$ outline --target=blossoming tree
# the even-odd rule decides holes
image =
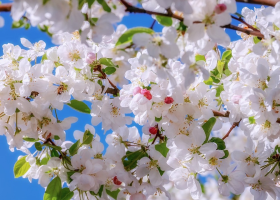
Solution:
[[[11,12],[14,28],[38,26],[40,30],[49,34],[57,46],[47,49],[44,40],[33,44],[25,38],[20,39],[24,49],[9,43],[2,46],[3,54],[0,58],[0,134],[5,136],[11,150],[15,148],[23,152],[13,167],[15,178],[38,179],[38,183],[45,188],[44,200],[92,200],[201,199],[247,199],[252,197],[257,200],[280,198],[280,137],[280,5],[277,0],[236,0],[242,2],[264,4],[261,8],[253,10],[244,7],[241,13],[237,13],[235,0],[49,0],[14,0],[13,4],[0,4],[0,12]],[[71,116],[61,121],[56,110],[62,110],[66,105],[91,116],[91,124],[74,131],[75,142],[67,141],[65,133],[78,118]],[[148,13],[163,27],[161,32],[154,32],[153,26],[128,29],[123,25],[113,26],[129,13]],[[101,123],[109,147],[104,151],[104,145],[94,127]],[[239,40],[232,42],[224,29],[233,29],[240,36]],[[129,126],[133,121],[142,127],[141,135],[135,126]],[[233,19],[241,23],[237,26],[231,24]],[[0,26],[5,22],[0,16]],[[201,181],[202,176],[207,177],[207,181]],[[226,48],[221,54],[221,47]]]

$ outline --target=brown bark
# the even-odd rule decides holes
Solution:
[[[8,4],[0,4],[0,12],[7,12],[11,11],[12,5],[11,3],[6,3]]]
[[[280,1],[280,0],[236,0],[236,2],[240,2],[253,4],[257,4],[271,6],[275,6],[276,3]]]

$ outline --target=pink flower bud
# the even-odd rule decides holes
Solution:
[[[135,89],[134,87],[133,94],[134,95],[135,95],[139,93],[141,93],[141,88],[140,87],[136,87]]]
[[[117,185],[121,185],[122,183],[122,182],[118,180],[117,176],[116,175],[113,179],[114,184]]]
[[[130,200],[146,200],[147,199],[145,195],[141,193],[138,193],[134,194],[130,196]]]
[[[215,8],[215,12],[218,14],[220,14],[224,12],[227,8],[228,7],[224,4],[217,4]]]
[[[158,130],[156,127],[151,127],[150,126],[149,131],[152,135],[156,135]]]
[[[142,94],[149,100],[153,99],[152,98],[152,96],[149,90],[145,89],[142,89],[141,91],[141,95]]]
[[[231,101],[236,104],[239,104],[239,100],[243,97],[240,95],[234,95],[231,97]]]
[[[170,104],[174,102],[174,99],[171,97],[166,97],[164,100],[164,101],[166,104]]]
[[[89,64],[93,63],[96,59],[96,54],[91,52],[87,54],[86,62]]]

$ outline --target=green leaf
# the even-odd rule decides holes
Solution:
[[[106,193],[110,196],[116,200],[118,195],[120,191],[119,189],[114,191],[111,191],[106,189]]]
[[[169,150],[166,145],[166,142],[165,142],[163,143],[162,143],[155,145],[155,149],[161,153],[164,157],[166,157],[169,151]]]
[[[244,16],[243,15],[236,12],[235,15],[236,15],[240,18],[244,18]]]
[[[29,169],[30,168],[30,164],[26,161],[26,157],[28,156],[23,156],[25,157],[22,157],[18,160],[17,161],[14,166],[14,170],[13,168],[15,178],[18,178],[24,175]]]
[[[210,118],[207,122],[202,125],[202,127],[205,133],[206,137],[206,138],[204,142],[205,144],[208,140],[213,127],[214,126],[216,122],[216,118],[215,117],[211,117],[213,118]]]
[[[201,61],[206,61],[205,56],[203,55],[196,55],[195,58],[196,63],[197,62],[203,60]]]
[[[253,37],[254,44],[256,44],[260,42],[261,40],[256,36]]]
[[[55,135],[54,138],[54,140],[59,140],[61,138],[57,135]]]
[[[88,8],[92,8],[91,7],[95,1],[96,0],[87,0],[88,6]]]
[[[228,150],[224,150],[225,156],[220,159],[224,159],[228,157],[229,155],[229,154]]]
[[[27,137],[23,137],[23,141],[24,140],[28,142],[36,142],[40,140],[38,139],[36,139]]]
[[[225,90],[224,89],[223,85],[219,85],[216,89],[216,97],[220,97],[221,92]]]
[[[125,169],[127,170],[125,171],[129,171],[137,167],[137,161],[144,157],[147,157],[146,151],[145,153],[143,150],[139,150],[134,152],[127,151],[125,156],[122,159],[123,164]]]
[[[43,146],[45,146],[55,149],[59,151],[60,151],[63,149],[59,146],[55,146],[51,144],[47,143],[43,144]]]
[[[280,30],[280,28],[273,23],[273,27],[274,31]]]
[[[69,152],[71,156],[72,156],[76,154],[80,146],[80,140],[76,141],[69,149]]]
[[[113,63],[111,58],[100,58],[99,60],[100,64],[106,65],[108,67],[116,67],[114,63]]]
[[[226,147],[224,140],[223,140],[220,138],[216,137],[212,137],[209,141],[209,142],[213,142],[217,144],[217,150],[224,150]]]
[[[177,30],[183,32],[184,34],[187,30],[187,26],[182,22],[181,21],[178,25]]]
[[[222,60],[225,61],[229,61],[231,59],[232,55],[232,51],[230,50],[228,50],[224,52],[222,56]]]
[[[68,172],[67,173],[67,179],[69,180],[66,180],[70,183],[72,181],[71,176],[75,173],[77,172],[73,171],[70,171]]]
[[[48,162],[50,158],[49,157],[45,157],[40,161],[40,165],[47,165]]]
[[[217,64],[217,69],[220,74],[222,74],[224,69],[225,62],[224,62],[220,60],[219,60]]]
[[[61,192],[62,188],[62,186],[60,178],[58,176],[56,177],[51,181],[47,187],[46,191],[44,195],[43,200],[60,200],[59,197],[59,193]]]
[[[204,81],[205,84],[208,85],[212,85],[213,84],[213,80],[212,77],[209,77],[209,79]]]
[[[47,56],[46,52],[42,57],[41,59],[41,63],[46,60],[48,59]]]
[[[165,171],[162,171],[160,167],[157,167],[161,176],[163,175]]]
[[[92,144],[91,143],[93,139],[93,134],[88,130],[87,129],[84,133],[83,138],[83,143],[81,143],[86,145],[88,144]]]
[[[43,5],[47,4],[50,0],[43,0]]]
[[[79,10],[82,9],[83,6],[86,2],[86,0],[79,0],[78,4],[78,8]]]
[[[12,28],[20,28],[24,26],[24,24],[23,20],[18,20],[20,21],[13,21],[12,26]]]
[[[54,149],[52,149],[51,152],[51,157],[59,157],[59,153]]]
[[[36,142],[35,145],[36,150],[41,151],[42,151],[42,144],[40,142]]]
[[[156,18],[157,21],[162,25],[167,27],[172,26],[172,24],[173,22],[171,17],[157,15]]]
[[[116,68],[114,67],[107,67],[105,68],[105,72],[108,76],[109,75],[113,74],[116,70]]]
[[[61,188],[63,189],[59,192],[58,199],[59,200],[69,200],[74,196],[74,192],[70,191],[69,188]]]
[[[102,196],[102,192],[103,192],[104,185],[101,185],[97,194],[92,191],[89,192],[94,196],[98,195],[100,198]]]
[[[249,120],[250,125],[251,124],[255,124],[256,122],[254,118],[254,116],[252,116],[248,118]]]
[[[158,122],[160,122],[162,120],[162,116],[159,118],[155,117],[155,121]]]
[[[133,28],[128,30],[124,33],[121,35],[116,44],[116,46],[123,45],[121,44],[131,43],[132,41],[133,36],[138,33],[146,33],[151,34],[155,32],[151,29],[142,27],[135,27],[137,28]]]
[[[90,109],[84,102],[76,100],[71,100],[71,102],[69,103],[67,103],[67,105],[76,110],[83,113],[90,114],[91,110]]]
[[[108,5],[105,0],[97,0],[97,1],[103,8],[106,12],[111,12],[111,9]]]
[[[29,23],[26,23],[24,26],[24,27],[27,31],[31,26]]]

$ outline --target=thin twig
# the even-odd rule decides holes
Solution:
[[[150,29],[153,29],[156,22],[156,21],[155,19],[150,27]]]
[[[256,31],[260,31],[259,30],[255,28],[251,25],[249,24],[240,17],[239,18],[234,16],[231,16],[232,18],[244,24],[249,28]]]
[[[225,140],[230,134],[233,129],[237,126],[239,126],[239,124],[241,121],[241,120],[238,122],[234,122],[230,129],[227,133],[222,139],[223,140]]]
[[[10,12],[12,7],[12,4],[10,3],[6,3],[8,4],[0,4],[0,12]]]
[[[157,15],[162,16],[171,17],[180,21],[184,21],[184,18],[175,14],[171,12],[167,13],[162,13],[151,11],[146,10],[141,8],[135,7],[130,4],[124,0],[120,0],[126,8],[126,11],[132,13],[144,13],[153,15]],[[239,31],[245,33],[249,35],[253,35],[256,36],[260,38],[264,38],[264,36],[260,31],[252,30],[247,29],[243,28],[230,24],[223,26],[220,27],[225,28],[226,28]],[[196,21],[193,23],[201,23],[200,21]]]
[[[240,2],[253,4],[257,4],[271,6],[275,6],[276,3],[280,1],[280,0],[236,0],[236,2]]]

